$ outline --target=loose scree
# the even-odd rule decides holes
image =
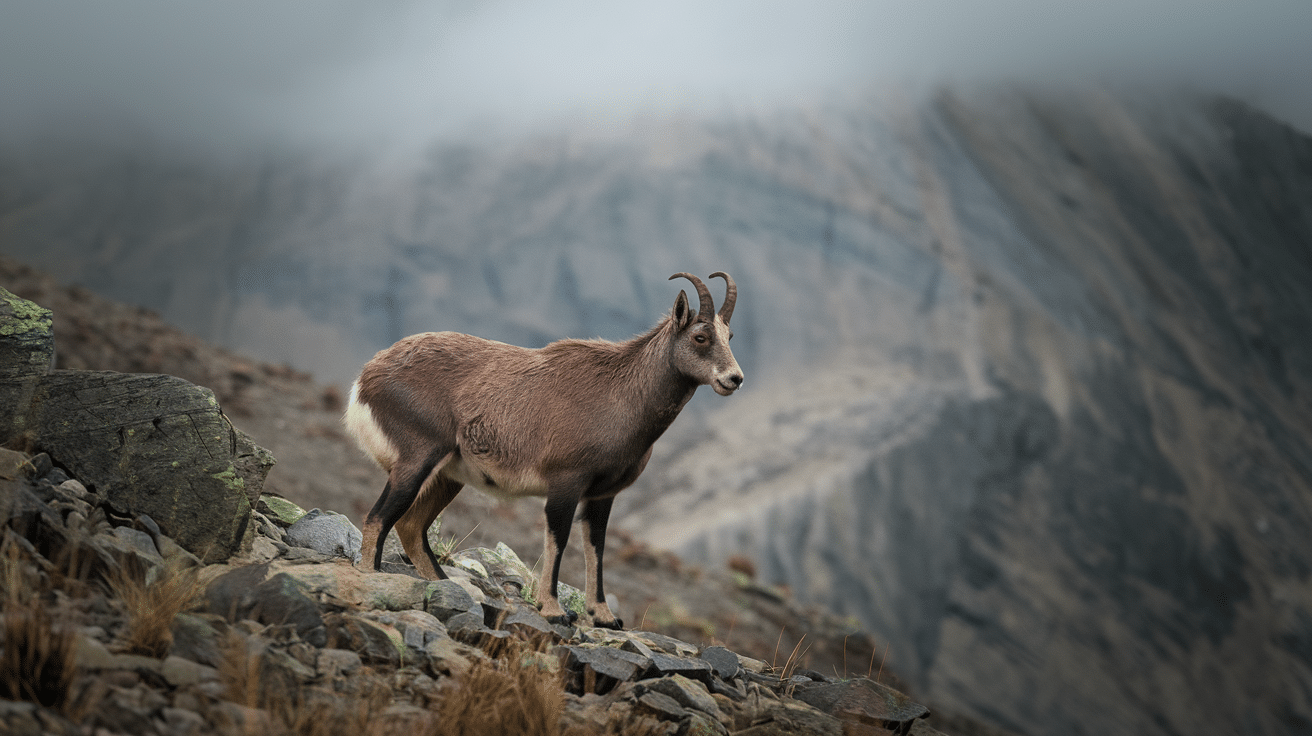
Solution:
[[[343,422],[359,444],[388,474],[386,485],[365,520],[360,564],[379,570],[385,536],[394,526],[407,555],[421,574],[431,579],[446,578],[427,539],[427,528],[465,485],[502,497],[545,496],[544,569],[535,592],[544,616],[555,624],[571,621],[556,597],[560,564],[578,505],[586,539],[586,596],[594,626],[623,628],[606,603],[602,577],[605,534],[614,496],[633,483],[647,465],[654,444],[702,384],[727,397],[745,380],[729,346],[737,288],[729,274],[716,272],[726,283],[726,295],[717,314],[707,286],[695,276],[680,272],[669,278],[687,278],[696,288],[700,308],[694,314],[681,290],[670,313],[645,333],[622,342],[564,339],[534,350],[453,332],[423,333],[404,338],[371,358],[352,387]]]

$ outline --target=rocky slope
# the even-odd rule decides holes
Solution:
[[[207,566],[164,533],[151,517],[128,512],[52,465],[49,457],[0,449],[0,508],[5,509],[0,569],[7,586],[0,604],[0,729],[15,736],[96,731],[139,734],[386,734],[402,729],[427,734],[686,734],[941,734],[926,723],[927,708],[865,676],[843,680],[804,668],[792,656],[781,670],[718,646],[698,647],[658,633],[549,625],[521,596],[534,575],[509,548],[462,550],[452,558],[448,581],[425,581],[398,559],[384,572],[361,574],[330,540],[324,524],[354,530],[340,515],[308,514],[281,498],[266,496],[253,516],[255,528],[241,554]],[[172,530],[189,533],[193,525],[170,519]]]
[[[1002,726],[1033,733],[1312,732],[1312,703],[1302,684],[1312,672],[1309,513],[1312,467],[1308,398],[1312,265],[1312,143],[1291,129],[1231,102],[1161,94],[1069,94],[992,90],[914,99],[892,95],[709,120],[660,120],[602,133],[577,131],[488,144],[439,145],[408,163],[303,152],[216,163],[161,154],[4,156],[0,230],[6,250],[60,269],[60,275],[152,306],[202,334],[343,382],[371,352],[406,332],[451,328],[530,345],[563,335],[623,337],[646,326],[673,301],[667,273],[727,269],[740,284],[734,349],[749,379],[735,398],[700,397],[663,440],[641,483],[621,497],[620,524],[713,570],[732,555],[748,555],[766,580],[788,584],[799,597],[854,616],[891,643],[890,659],[919,691]],[[310,469],[284,481],[331,493],[354,478],[331,456],[340,480],[319,484]]]
[[[247,419],[275,417],[304,444],[332,441],[312,429],[336,393],[288,370],[246,361],[179,332],[146,311],[114,304],[8,261],[0,261],[2,282],[63,308],[55,315],[9,296],[0,312],[1,390],[22,383],[9,366],[74,389],[56,398],[33,392],[31,413],[3,414],[12,443],[56,456],[0,450],[0,505],[4,518],[5,639],[0,649],[7,670],[0,716],[7,733],[75,732],[79,725],[132,733],[347,732],[341,729],[446,728],[455,720],[472,734],[521,727],[532,733],[837,733],[844,722],[864,733],[939,733],[924,722],[927,710],[880,683],[896,682],[865,635],[819,611],[801,609],[779,591],[757,585],[741,569],[733,576],[683,566],[677,558],[629,540],[610,567],[626,604],[645,604],[632,634],[549,626],[521,596],[535,575],[509,546],[463,549],[433,529],[435,546],[452,545],[448,572],[460,582],[433,585],[418,578],[392,538],[385,574],[363,575],[348,563],[360,534],[345,515],[306,511],[270,491],[277,486],[267,464],[243,485],[242,541],[236,554],[214,554],[206,533],[222,528],[213,503],[202,517],[180,512],[207,493],[185,475],[202,464],[185,456],[188,439],[172,431],[169,417],[195,411],[174,383],[206,396],[209,392],[169,376],[84,370],[97,361],[141,369],[140,355],[168,354],[182,373],[239,379],[220,394]],[[57,339],[60,370],[46,376],[49,344],[34,362],[14,356],[33,347],[23,340],[13,351],[14,306],[41,330],[68,330],[70,340]],[[87,440],[116,461],[78,465],[86,447],[50,443],[48,425],[64,438],[107,423],[133,443]],[[933,721],[961,734],[1000,734],[962,717],[940,714]],[[502,524],[514,543],[535,548],[540,530],[529,524]],[[68,397],[97,395],[96,410],[61,411]],[[519,661],[535,661],[533,678],[505,681]],[[105,397],[93,393],[105,382],[142,388]],[[250,440],[238,431],[233,459]],[[33,637],[54,641],[48,649],[33,649]],[[760,660],[725,649],[724,644],[765,657]],[[498,702],[507,687],[516,693],[514,703]],[[86,483],[66,472],[84,466]],[[801,698],[808,682],[822,688]]]

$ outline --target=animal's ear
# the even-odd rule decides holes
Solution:
[[[685,292],[680,290],[675,302],[672,313],[672,317],[678,329],[682,329],[686,327],[691,323],[693,319]]]

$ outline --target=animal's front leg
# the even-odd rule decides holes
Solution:
[[[559,601],[557,594],[557,587],[562,556],[567,543],[577,502],[574,497],[548,498],[545,509],[547,527],[545,533],[543,561],[545,565],[539,578],[536,595],[542,614],[551,624],[571,625],[577,615],[564,610]]]
[[[594,626],[619,630],[623,628],[623,622],[610,611],[603,586],[603,557],[607,524],[614,497],[586,501],[582,511],[582,518],[588,545],[585,551],[587,572],[586,593],[587,605],[592,616]]]

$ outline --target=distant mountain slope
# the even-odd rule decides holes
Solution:
[[[715,562],[742,550],[802,597],[857,616],[892,643],[891,662],[936,701],[1025,733],[1312,733],[1312,698],[1302,685],[1312,673],[1312,411],[1312,346],[1312,140],[1235,103],[1167,95],[1059,94],[990,89],[945,93],[925,102],[891,96],[710,120],[651,121],[626,129],[480,144],[440,144],[413,160],[292,153],[217,164],[164,156],[67,155],[59,159],[0,154],[0,236],[4,249],[106,293],[153,307],[187,328],[267,360],[284,361],[343,383],[373,351],[412,331],[452,328],[531,346],[563,335],[620,338],[648,327],[674,300],[670,272],[728,270],[741,286],[734,347],[748,382],[732,399],[703,395],[660,443],[648,474],[619,500],[620,523],[691,558]]]

